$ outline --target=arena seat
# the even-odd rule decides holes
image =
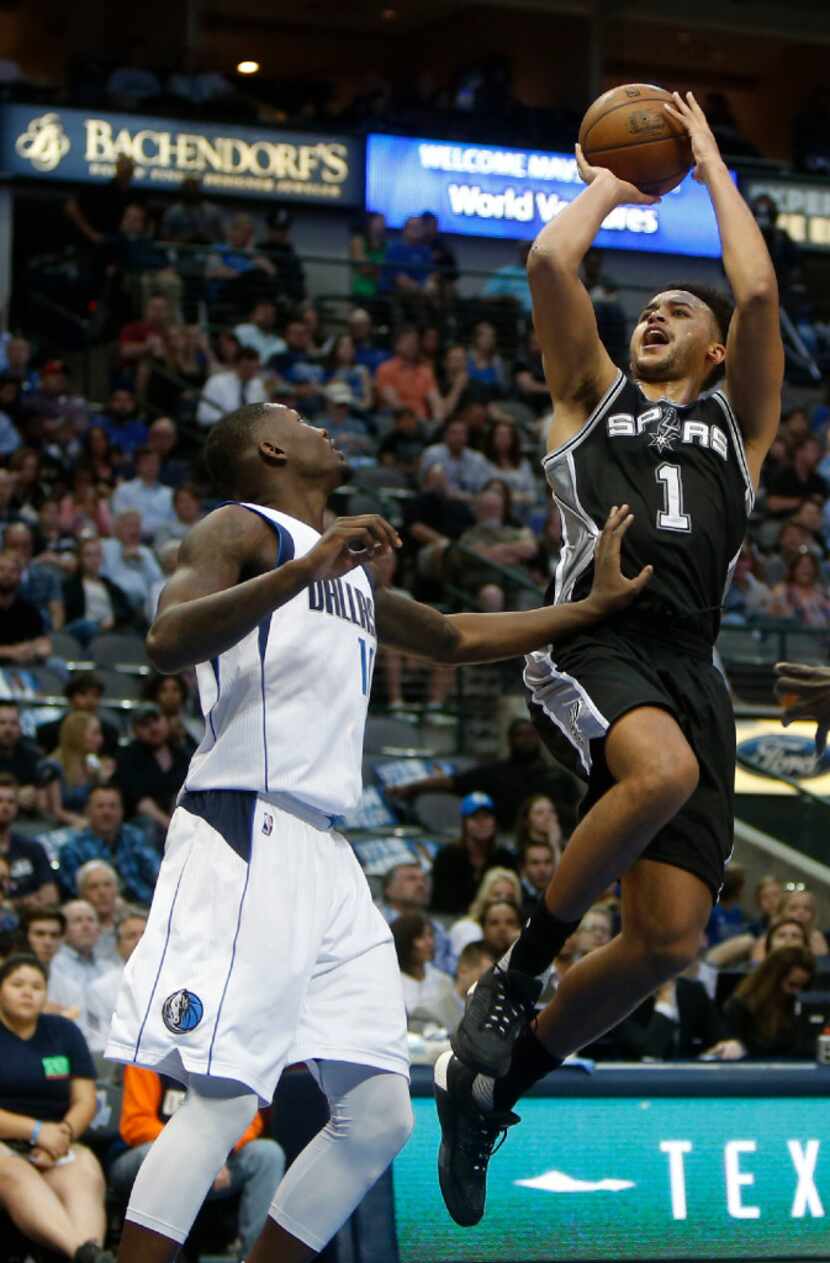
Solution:
[[[366,726],[364,750],[367,755],[380,754],[390,749],[411,751],[427,752],[427,747],[418,729],[403,721],[392,717],[369,715]]]
[[[88,656],[77,639],[69,633],[64,631],[55,631],[50,633],[53,652],[55,656],[74,662],[85,660]]]
[[[117,633],[107,633],[94,639],[89,646],[89,653],[97,666],[106,667],[114,667],[120,664],[135,665],[149,665],[143,638],[137,635]]]
[[[449,835],[458,834],[460,826],[460,808],[461,798],[453,794],[441,792],[426,792],[417,796],[414,802],[414,812],[419,823],[428,831]]]

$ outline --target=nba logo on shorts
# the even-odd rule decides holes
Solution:
[[[184,988],[171,994],[164,1002],[162,1008],[162,1017],[166,1027],[173,1033],[184,1033],[192,1030],[197,1026],[203,1015],[203,1005],[199,997]]]
[[[267,836],[271,835],[273,828],[273,817],[270,813],[265,813],[263,819],[261,832]]]

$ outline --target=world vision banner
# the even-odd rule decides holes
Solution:
[[[206,192],[345,206],[358,206],[362,196],[362,147],[356,139],[344,136],[283,131],[135,115],[50,108],[34,105],[8,105],[0,112],[0,152],[3,172],[18,177],[77,183],[104,183],[112,178],[118,156],[126,153],[136,164],[134,180],[137,187],[175,190],[184,179],[199,177]]]

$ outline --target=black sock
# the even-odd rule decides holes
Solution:
[[[578,927],[579,922],[565,922],[550,914],[543,899],[530,917],[513,947],[509,967],[536,978],[545,972],[559,953],[565,942]]]
[[[497,1111],[510,1110],[532,1085],[562,1064],[562,1060],[549,1053],[544,1047],[531,1027],[527,1027],[522,1032],[515,1044],[508,1073],[503,1077],[495,1080],[493,1088],[493,1104]]]

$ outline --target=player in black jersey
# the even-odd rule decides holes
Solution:
[[[517,1119],[511,1108],[532,1083],[617,1023],[695,958],[732,847],[735,729],[727,687],[712,662],[720,605],[740,548],[764,457],[778,429],[783,362],[776,277],[760,231],[724,164],[706,119],[692,95],[675,95],[670,111],[689,131],[698,178],[709,190],[717,219],[735,314],[722,297],[694,286],[672,287],[647,301],[632,336],[630,375],[619,373],[599,340],[593,309],[577,271],[604,219],[619,205],[654,201],[604,169],[590,168],[577,148],[579,170],[588,187],[538,235],[527,262],[535,322],[554,406],[544,467],[562,516],[564,545],[550,600],[558,604],[578,599],[591,579],[594,540],[610,505],[626,501],[636,516],[622,551],[633,573],[646,561],[654,564],[653,582],[628,613],[527,658],[526,676],[533,718],[557,755],[569,749],[589,784],[582,815],[544,900],[510,953],[479,982],[449,1052],[436,1062],[436,1096],[442,1128],[439,1174],[445,1202],[458,1223],[475,1224],[483,1212],[487,1163],[500,1134]],[[591,905],[617,877],[622,883],[622,932],[569,970],[551,1003],[531,1024],[541,976]]]

